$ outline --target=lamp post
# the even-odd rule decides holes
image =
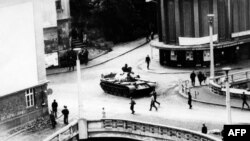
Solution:
[[[231,116],[231,112],[230,97],[229,81],[228,72],[232,69],[228,67],[221,69],[224,70],[226,74],[226,80],[225,78],[226,86],[226,103],[227,117],[227,124],[231,124],[232,122]]]
[[[214,14],[209,14],[207,15],[209,19],[209,27],[210,41],[210,78],[214,78],[214,57],[213,42],[213,22]]]
[[[79,118],[78,122],[79,134],[79,140],[86,140],[88,138],[87,129],[87,122],[83,117],[83,105],[81,99],[82,101],[81,90],[81,70],[80,65],[79,54],[81,50],[81,48],[74,48],[74,49],[77,53],[76,68],[77,66],[77,79],[78,95],[78,114]]]
[[[78,114],[79,118],[82,118],[83,117],[82,112],[83,104],[82,106],[81,97],[81,74],[80,65],[79,54],[81,50],[81,48],[74,48],[74,49],[77,53],[76,68],[77,66],[77,81],[78,95]]]

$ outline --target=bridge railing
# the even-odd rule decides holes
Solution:
[[[101,120],[96,120],[88,121],[88,131],[89,137],[99,137],[94,135],[96,134],[91,135],[91,133],[94,133],[102,131],[103,132],[109,132],[110,134],[120,132],[124,134],[125,133],[129,134],[135,138],[136,139],[151,138],[162,140],[185,141],[219,141],[221,140],[202,133],[186,129],[162,125],[138,121],[129,120],[115,119],[103,119]],[[142,138],[138,138],[138,136],[143,136]]]
[[[43,140],[44,141],[66,141],[70,139],[71,139],[77,135],[78,135],[78,121],[76,120],[72,122],[66,126],[56,132],[50,136]]]
[[[221,140],[205,134],[198,132],[186,129],[156,124],[144,122],[130,120],[116,119],[103,119],[99,120],[88,120],[87,122],[88,126],[88,136],[89,138],[94,137],[107,137],[105,136],[111,137],[117,133],[122,136],[121,134],[126,134],[131,137],[135,138],[139,136],[143,138],[140,138],[145,140],[145,138],[150,139],[148,138],[153,138],[156,140],[189,141],[221,141]],[[79,130],[77,121],[75,121],[56,132],[55,133],[44,140],[42,141],[65,141],[70,140],[76,136],[78,135]]]
[[[215,94],[224,95],[225,95],[226,90],[224,86],[223,86],[225,79],[226,76],[224,75],[220,76],[217,76],[210,80],[210,87],[211,91],[215,93]],[[231,73],[228,75],[230,84],[231,83],[234,83],[246,81],[250,80],[250,70],[247,70],[238,72],[234,73]],[[241,95],[243,92],[250,97],[250,93],[243,89],[234,88],[230,88],[230,92],[232,96],[237,97],[241,97]]]

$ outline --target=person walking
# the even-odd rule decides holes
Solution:
[[[244,105],[247,105],[248,109],[250,108],[247,102],[247,97],[245,93],[246,92],[243,92],[242,97],[242,109],[244,109]]]
[[[195,79],[196,75],[194,71],[193,70],[191,74],[190,75],[191,81],[193,88],[195,85]]]
[[[157,110],[158,110],[156,106],[155,107],[155,102],[154,95],[152,95],[151,98],[150,108],[149,111],[153,110],[152,109],[153,106],[157,112]]]
[[[204,122],[202,128],[202,133],[207,134],[207,128]]]
[[[146,56],[145,61],[147,65],[147,69],[149,69],[149,65],[151,60],[148,54],[147,57]]]
[[[54,117],[57,118],[57,110],[58,104],[55,99],[52,104],[52,114],[54,114]]]
[[[68,125],[66,124],[68,124],[68,120],[69,110],[68,111],[67,106],[64,106],[64,110],[63,108],[62,113],[64,116],[64,124]]]
[[[129,99],[131,99],[130,106],[130,110],[133,112],[130,114],[134,114],[135,113],[134,108],[135,103],[136,104],[132,97]]]
[[[158,104],[159,106],[160,104],[161,103],[157,101],[157,94],[155,90],[153,90],[152,94],[154,98],[154,102]]]
[[[50,115],[50,119],[52,126],[53,130],[55,128],[56,124],[55,116],[54,115],[52,111],[51,111]]]
[[[192,96],[190,92],[188,92],[188,101],[189,109],[192,109]]]

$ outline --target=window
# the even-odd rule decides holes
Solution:
[[[61,0],[57,0],[56,3],[56,10],[61,10],[62,8],[61,4]]]
[[[26,107],[28,108],[34,106],[34,90],[33,89],[29,89],[25,91],[27,92],[25,94],[26,100]]]
[[[193,51],[186,51],[186,60],[189,61],[193,61]]]
[[[173,50],[172,49],[170,56],[170,60],[175,61],[177,61],[177,53],[176,55],[177,52]]]

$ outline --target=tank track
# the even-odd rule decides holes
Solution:
[[[132,95],[130,92],[129,88],[125,86],[114,84],[113,83],[101,82],[100,84],[102,88],[105,92],[106,93],[107,93],[118,96],[127,97],[131,97]]]

